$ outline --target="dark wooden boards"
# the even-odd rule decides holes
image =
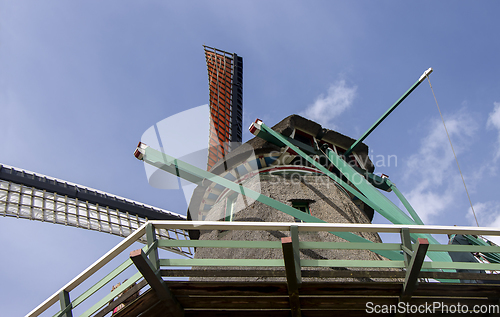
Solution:
[[[167,281],[167,285],[172,293],[184,309],[185,316],[235,316],[240,317],[253,316],[290,316],[289,296],[286,282],[215,282]],[[301,284],[299,297],[302,316],[308,317],[325,316],[366,316],[367,302],[377,305],[397,305],[403,282],[370,282],[366,283],[354,282],[305,282]],[[500,285],[489,284],[420,283],[409,301],[410,304],[421,305],[437,302],[447,305],[455,305],[459,302],[463,305],[492,305],[499,304]],[[140,314],[145,317],[167,316],[168,308],[158,298],[152,290],[148,290],[138,299],[114,316],[136,316]],[[377,316],[392,316],[392,314],[377,314]]]

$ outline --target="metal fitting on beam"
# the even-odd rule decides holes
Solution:
[[[432,70],[434,69],[430,68],[428,69],[423,73],[419,79],[419,81],[420,83],[434,71]]]

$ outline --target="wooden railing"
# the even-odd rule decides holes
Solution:
[[[500,253],[500,246],[446,245],[429,244],[424,238],[412,243],[409,238],[410,233],[445,234],[500,235],[500,229],[468,227],[388,225],[358,224],[302,223],[229,222],[150,221],[141,227],[28,314],[27,317],[38,316],[60,301],[61,309],[53,316],[71,316],[77,307],[84,303],[85,311],[79,312],[81,316],[105,316],[127,296],[148,285],[156,291],[157,287],[168,289],[167,280],[182,277],[211,277],[215,278],[260,276],[283,277],[291,295],[294,288],[298,288],[303,279],[312,278],[340,278],[349,277],[388,278],[404,279],[404,283],[401,298],[407,298],[414,291],[418,279],[429,278],[444,281],[459,282],[459,279],[500,280],[500,276],[490,272],[500,271],[500,264],[491,263],[441,262],[425,261],[427,252],[447,252]],[[285,232],[286,237],[275,241],[197,240],[171,240],[157,239],[155,233],[157,229],[176,230],[222,230],[278,231]],[[281,249],[283,256],[277,259],[243,259],[199,258],[189,259],[181,258],[170,252],[168,258],[160,257],[158,249],[167,247]],[[301,232],[362,232],[395,233],[400,237],[398,242],[385,243],[321,242],[300,241]],[[300,259],[300,249],[357,250],[384,250],[401,254],[400,260],[392,260]],[[131,253],[129,258],[108,273],[104,266],[131,247],[133,243],[145,237],[148,246]],[[128,279],[113,291],[97,299],[93,295],[104,288],[111,289],[111,284],[125,270],[130,267],[135,268],[133,275],[127,270]],[[86,280],[99,274],[104,275],[99,281],[72,300],[77,287]],[[321,267],[326,268],[365,268],[368,270],[317,270]],[[467,270],[486,271],[491,273],[456,273],[456,270]],[[126,296],[112,302],[120,294],[131,287],[135,287]],[[202,265],[203,269],[196,269]]]

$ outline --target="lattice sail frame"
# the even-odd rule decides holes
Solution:
[[[241,143],[242,139],[242,94],[243,62],[241,57],[236,54],[227,52],[206,46],[204,46],[209,80],[210,108],[210,124],[209,147],[207,170],[208,170],[231,150],[231,143]]]
[[[127,237],[149,220],[127,212],[74,198],[6,180],[0,179],[0,215],[7,217],[13,217],[69,226],[107,233],[123,237]],[[177,229],[171,230],[157,229],[156,234],[161,239],[189,240],[187,230]],[[164,249],[189,257],[193,257],[195,251],[189,247],[169,247]],[[144,235],[139,241],[146,243],[146,239]]]

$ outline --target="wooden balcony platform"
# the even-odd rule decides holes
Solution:
[[[182,281],[166,283],[176,301],[181,305],[184,316],[236,316],[240,317],[271,316],[275,317],[286,316],[292,316],[286,282],[203,282]],[[377,305],[398,305],[400,292],[403,286],[403,282],[326,282],[303,282],[299,290],[300,310],[301,316],[395,316],[395,313],[368,313],[367,308]],[[432,305],[438,303],[451,306],[466,305],[472,310],[475,305],[499,305],[500,284],[469,284],[435,283],[420,283],[408,303],[412,305]],[[153,289],[149,289],[136,300],[113,316],[117,317],[126,316],[142,316],[146,317],[171,316],[168,312],[169,308],[164,302],[160,301]],[[484,314],[484,316],[497,316],[494,314]],[[482,314],[472,314],[477,317]],[[368,301],[373,305],[367,306]],[[422,317],[426,314],[417,314]]]

